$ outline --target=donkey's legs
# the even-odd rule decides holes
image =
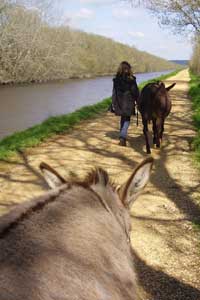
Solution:
[[[162,141],[164,130],[164,119],[162,119],[161,126],[160,137],[161,141]]]
[[[152,119],[153,127],[153,144],[155,145],[157,142],[157,134],[156,119],[154,118]]]
[[[143,118],[143,132],[145,137],[146,145],[146,150],[149,155],[151,152],[149,142],[148,127],[148,120],[147,120]]]
[[[162,122],[161,118],[157,118],[156,121],[156,147],[159,148],[160,148],[160,136],[161,132]]]

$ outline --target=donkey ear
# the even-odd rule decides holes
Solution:
[[[146,185],[149,180],[151,171],[153,164],[153,158],[150,157],[142,162],[134,171],[128,180],[119,190],[119,195],[123,203],[126,207],[130,207],[131,205],[136,199]]]
[[[168,91],[171,90],[176,84],[177,83],[174,83],[165,89]]]
[[[40,169],[42,172],[44,176],[45,180],[49,186],[49,187],[53,189],[62,185],[66,183],[66,180],[60,175],[51,167],[47,164],[43,162],[40,165]]]

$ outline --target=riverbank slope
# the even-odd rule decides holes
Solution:
[[[31,9],[25,6],[14,4],[2,7],[2,13],[4,17],[3,26],[0,27],[1,41],[2,46],[0,49],[0,82],[5,84],[14,83],[46,82],[61,79],[89,77],[115,73],[121,61],[126,60],[132,65],[134,72],[146,72],[175,69],[179,66],[164,59],[113,40],[100,35],[91,34],[86,32],[74,29],[69,26],[51,24],[45,21],[40,12],[35,9]]]

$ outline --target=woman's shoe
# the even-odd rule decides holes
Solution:
[[[120,140],[119,145],[122,146],[126,147],[126,139],[124,138],[120,138]]]

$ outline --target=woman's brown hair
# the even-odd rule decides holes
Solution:
[[[122,76],[127,73],[128,77],[134,76],[133,75],[132,68],[130,64],[126,61],[124,61],[120,63],[117,73],[117,76]],[[126,70],[129,72],[124,71]]]

